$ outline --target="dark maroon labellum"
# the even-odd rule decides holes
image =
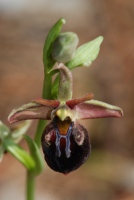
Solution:
[[[69,120],[61,121],[57,118],[55,118],[51,123],[47,125],[42,135],[41,141],[45,159],[49,167],[55,171],[66,174],[78,168],[86,161],[89,156],[91,147],[87,130],[81,125],[77,122],[72,122]]]

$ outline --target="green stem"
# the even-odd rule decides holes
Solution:
[[[51,95],[52,79],[52,75],[48,73],[47,72],[46,70],[45,75],[44,81],[43,88],[42,98],[47,99],[51,99]],[[38,146],[39,148],[41,144],[40,140],[41,138],[41,136],[46,125],[46,121],[44,120],[39,120],[38,124],[37,129],[34,140],[35,140],[35,141]]]
[[[39,148],[41,144],[41,136],[43,132],[46,125],[46,120],[39,120],[37,127],[37,128],[34,140],[36,143]]]
[[[35,181],[36,175],[35,176],[34,172],[27,172],[27,200],[34,200]],[[47,99],[51,99],[51,95],[52,79],[52,74],[50,74],[46,71],[45,70],[45,75],[44,79],[43,88],[42,98]],[[34,140],[39,148],[40,148],[41,144],[41,136],[46,125],[46,121],[44,120],[39,120],[37,127],[37,128]]]
[[[49,99],[51,99],[51,92],[52,80],[52,76],[51,72],[50,74],[46,71],[45,70],[45,75],[43,87],[43,91],[42,98]]]
[[[27,171],[27,189],[26,194],[27,200],[34,200],[35,188],[35,176],[33,172]]]

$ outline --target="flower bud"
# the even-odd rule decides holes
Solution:
[[[69,62],[73,57],[74,59],[76,48],[77,46],[79,41],[78,37],[75,33],[71,32],[67,32],[63,33],[59,34],[59,35],[55,41],[54,41],[52,49],[52,54],[51,52],[52,57],[55,61],[64,63]]]

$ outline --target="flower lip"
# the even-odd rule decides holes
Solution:
[[[71,119],[69,118],[71,117],[65,117],[67,118],[63,121],[57,116],[55,116],[53,120],[54,126],[57,127],[57,128],[59,132],[59,134],[64,136],[67,135],[68,130],[70,126],[70,124],[72,124],[73,123]]]
[[[57,127],[57,122],[55,127],[54,122],[55,124],[54,119],[52,122],[47,125],[42,135],[41,141],[45,159],[49,167],[55,171],[66,174],[80,167],[88,158],[90,154],[91,148],[90,142],[87,130],[81,125],[76,121],[77,122],[70,123],[67,135],[66,136],[62,135],[61,136],[59,130]]]
[[[59,157],[61,156],[61,152],[60,147],[62,141],[60,140],[63,138],[64,138],[66,143],[65,150],[66,157],[69,158],[71,154],[70,145],[70,136],[72,132],[73,123],[69,121],[66,120],[65,122],[67,122],[68,128],[67,128],[65,123],[64,122],[64,126],[62,122],[61,123],[61,128],[58,123],[54,121],[54,126],[56,133],[56,139],[55,143],[56,147],[56,156]],[[63,132],[61,132],[61,130],[64,131],[64,135]]]

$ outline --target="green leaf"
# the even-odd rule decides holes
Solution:
[[[10,134],[10,130],[1,120],[0,123],[0,139],[4,139],[6,137]]]
[[[34,140],[33,140],[27,135],[22,136],[24,137],[29,147],[30,153],[34,160],[36,164],[35,169],[34,171],[36,175],[41,173],[43,171],[44,167],[44,159],[42,157],[40,150]]]
[[[11,130],[11,137],[15,143],[18,143],[22,138],[23,134],[25,134],[31,125],[32,121],[30,120],[26,120],[17,125],[13,128]]]
[[[30,171],[34,170],[35,168],[35,162],[31,156],[23,149],[18,145],[13,142],[12,140],[8,139],[6,141],[6,138],[3,142],[3,144],[6,150],[9,152],[19,161]]]
[[[75,56],[72,60],[67,63],[66,62],[66,66],[67,66],[71,69],[81,66],[86,66],[86,67],[90,66],[93,61],[97,58],[100,48],[100,46],[103,40],[103,38],[104,37],[100,36],[99,37],[79,47],[76,51]]]
[[[61,29],[63,24],[65,24],[65,19],[61,18],[54,24],[54,25],[49,32],[44,45],[43,52],[43,62],[45,67],[49,70],[51,70],[55,62],[55,61],[52,60],[51,55],[52,47],[53,43],[60,33]]]

